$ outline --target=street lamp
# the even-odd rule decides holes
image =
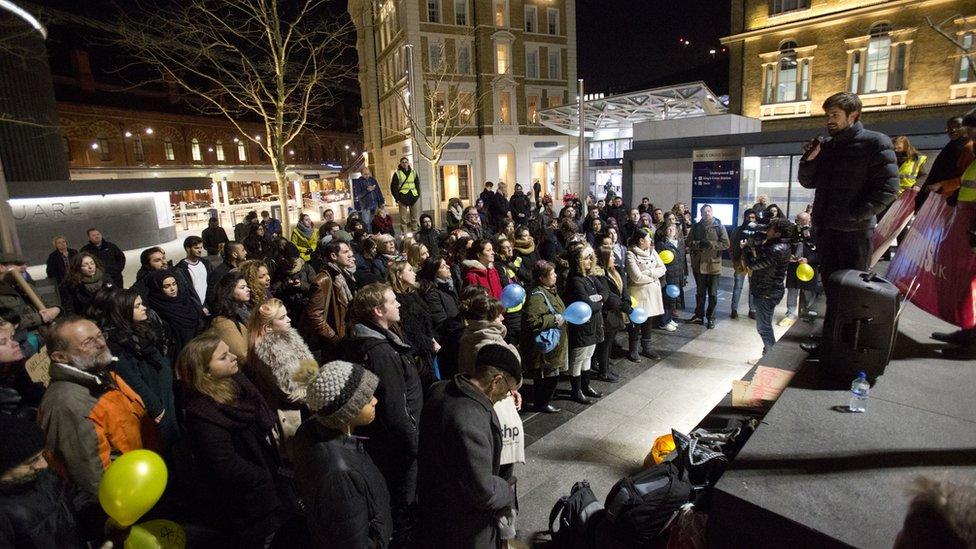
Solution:
[[[0,8],[14,14],[29,24],[42,35],[43,38],[47,39],[47,29],[31,14],[11,1],[7,0],[0,0]]]
[[[154,131],[151,127],[147,127],[144,132],[148,135],[153,135]]]

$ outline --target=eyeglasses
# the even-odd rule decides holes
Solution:
[[[99,332],[99,333],[86,339],[82,341],[80,346],[83,348],[92,348],[97,341],[104,343],[106,340],[104,332]]]

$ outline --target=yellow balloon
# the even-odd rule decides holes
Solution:
[[[638,302],[634,296],[630,296],[630,299],[632,307],[637,307]]]
[[[649,453],[646,457],[644,463],[644,468],[648,468],[663,461],[676,447],[672,434],[666,434],[656,438]]]
[[[185,534],[182,527],[173,521],[158,519],[132,526],[124,544],[124,549],[185,549],[186,543]]]
[[[670,264],[674,259],[674,253],[669,250],[663,250],[659,255],[661,259],[664,264]]]
[[[796,275],[798,279],[802,281],[807,282],[813,279],[815,274],[814,269],[810,265],[805,263],[798,264],[796,271]]]
[[[167,468],[162,458],[157,454],[148,450],[133,450],[124,454],[113,462],[103,475],[98,488],[98,499],[105,512],[123,527],[132,525],[155,505],[162,495],[166,487],[168,476]]]

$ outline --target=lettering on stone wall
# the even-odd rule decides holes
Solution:
[[[75,217],[79,217],[83,215],[82,209],[80,201],[59,202],[24,204],[15,204],[11,206],[14,219],[18,221],[51,220],[62,218]]]

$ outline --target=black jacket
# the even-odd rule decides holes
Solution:
[[[812,218],[814,227],[846,231],[858,231],[874,228],[877,214],[885,210],[896,199],[899,185],[898,167],[891,141],[887,135],[863,129],[863,124],[859,121],[852,126],[842,131],[823,142],[820,153],[813,161],[801,160],[798,173],[799,182],[803,187],[816,190],[813,207]]]
[[[510,208],[513,219],[517,225],[523,225],[527,224],[531,216],[531,205],[529,196],[522,192],[515,192],[509,200]]]
[[[61,300],[62,309],[65,314],[87,315],[87,311],[97,292],[91,292],[83,282],[66,282],[61,285],[59,292]],[[103,274],[101,280],[101,286],[99,289],[109,286],[118,288],[111,276],[107,274]]]
[[[239,388],[238,398],[234,405],[219,404],[210,397],[190,388],[184,397],[185,424],[197,468],[196,486],[205,509],[218,513],[213,525],[239,534],[242,540],[255,541],[276,530],[281,523],[283,507],[278,488],[278,454],[271,441],[274,421],[259,392],[242,372],[233,377]]]
[[[158,427],[166,448],[172,446],[179,437],[179,427],[173,385],[174,381],[173,370],[169,361],[155,344],[137,336],[114,329],[107,330],[109,349],[118,360],[111,366],[133,390],[140,396],[150,417],[154,418],[165,413]]]
[[[46,276],[55,280],[59,287],[67,273],[68,265],[64,260],[64,256],[56,249],[48,256],[46,263]],[[78,250],[69,248],[67,251],[67,257],[69,261],[78,253]]]
[[[296,485],[305,507],[306,518],[312,537],[312,544],[317,547],[358,548],[383,548],[387,546],[392,535],[392,521],[389,493],[383,476],[366,452],[361,438],[347,435],[326,426],[313,417],[302,423],[292,441],[295,460],[295,475]]]
[[[603,305],[602,311],[604,322],[605,337],[609,337],[625,327],[624,315],[629,315],[632,310],[631,299],[625,287],[618,287],[615,281],[606,272],[594,278],[601,295],[606,292],[607,297]],[[618,271],[622,284],[624,280],[623,274]]]
[[[494,549],[499,541],[495,516],[498,511],[514,505],[514,496],[508,482],[499,476],[502,432],[492,404],[485,395],[469,382],[466,376],[458,375],[451,380],[435,384],[421,414],[420,467],[418,478],[418,501],[421,512],[421,526],[418,533],[422,546],[476,549]]]
[[[431,313],[423,297],[416,291],[405,293],[397,293],[396,297],[401,306],[400,311],[400,324],[404,342],[411,347],[411,355],[415,360],[418,371],[423,375],[427,375],[432,371],[434,355],[433,340],[437,335],[432,324]]]
[[[192,282],[192,278],[190,274],[190,267],[185,257],[175,265],[174,269],[183,275],[183,281],[178,280],[177,283],[185,282],[190,295],[203,307],[207,296],[199,296]],[[202,258],[198,261],[203,264],[207,275],[207,287],[209,292],[213,277],[214,267],[208,260]]]
[[[686,257],[686,252],[684,239],[679,236],[676,244],[672,244],[666,237],[656,242],[656,247],[658,254],[666,250],[671,251],[674,257],[672,261],[666,265],[667,272],[665,276],[664,285],[673,284],[680,287],[684,286],[687,275],[686,268],[687,264]]]
[[[743,251],[743,256],[749,268],[753,271],[750,280],[750,291],[754,296],[766,298],[781,299],[785,288],[785,281],[791,255],[791,247],[788,239],[782,238],[756,247],[746,247]]]
[[[422,407],[422,391],[418,371],[410,357],[411,348],[393,333],[373,324],[355,324],[350,328],[345,347],[347,361],[361,364],[379,377],[379,383],[375,395],[378,401],[375,420],[363,429],[362,435],[369,437],[365,448],[389,482],[391,478],[390,473],[401,468],[403,463],[416,460],[418,439],[417,423]]]
[[[10,485],[0,488],[0,547],[67,549],[87,547],[86,542],[93,541],[95,546],[99,546],[103,540],[100,531],[105,519],[96,498],[59,477],[50,468],[40,472],[37,478],[27,483]]]
[[[598,286],[594,276],[584,276],[576,272],[570,272],[566,282],[565,293],[562,301],[568,305],[581,300],[592,308],[591,320],[580,325],[569,324],[568,332],[569,336],[569,349],[580,348],[600,343],[604,338],[603,319],[602,310],[609,293],[608,288]],[[600,300],[593,301],[590,296],[600,295]]]
[[[98,247],[95,246],[90,242],[81,248],[79,252],[87,252],[99,258],[103,265],[106,273],[112,278],[118,288],[123,288],[123,279],[122,275],[126,261],[125,255],[118,246],[104,239]]]
[[[457,292],[453,287],[446,283],[436,282],[434,286],[427,290],[423,295],[431,316],[431,321],[437,336],[437,340],[442,347],[437,356],[438,364],[442,378],[453,376],[457,372],[459,341],[464,328],[464,324],[459,311],[459,304]]]
[[[218,255],[220,244],[225,244],[230,241],[225,231],[222,227],[219,226],[215,227],[208,227],[203,230],[201,236],[205,249],[209,255]]]
[[[429,230],[420,229],[415,234],[415,240],[427,247],[428,251],[432,257],[441,257],[440,240],[441,234],[436,228],[432,228]]]

